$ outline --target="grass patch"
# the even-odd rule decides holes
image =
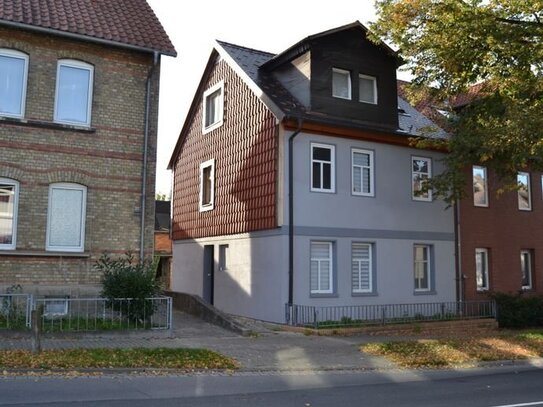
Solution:
[[[93,349],[49,350],[36,355],[28,351],[18,350],[0,351],[0,368],[70,369],[77,368],[146,368],[195,369],[235,369],[239,366],[234,360],[214,352],[203,349],[142,348],[120,349],[110,349],[101,348]]]
[[[532,330],[521,332],[506,332],[493,336],[476,337],[474,338],[396,341],[380,343],[372,343],[361,346],[361,351],[378,356],[384,356],[401,367],[412,368],[437,368],[467,366],[472,365],[478,362],[505,360],[517,360],[543,356],[543,330]]]

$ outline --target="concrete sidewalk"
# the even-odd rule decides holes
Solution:
[[[135,333],[127,334],[111,334],[99,336],[94,334],[80,334],[67,337],[46,337],[42,339],[42,349],[100,348],[164,347],[173,348],[181,347],[204,348],[218,352],[235,359],[241,364],[241,371],[259,371],[266,372],[297,371],[362,370],[395,368],[393,364],[382,359],[361,353],[357,348],[361,343],[368,342],[369,337],[334,337],[306,336],[302,334],[278,331],[263,324],[255,324],[250,327],[256,335],[244,337],[203,321],[190,315],[174,310],[174,325],[173,336],[169,338],[157,333],[156,337],[141,337]],[[31,349],[31,343],[29,337],[0,337],[0,349]],[[374,341],[380,339],[373,337]]]

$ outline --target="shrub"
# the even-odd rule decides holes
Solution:
[[[105,252],[94,266],[96,270],[102,272],[102,290],[101,295],[109,300],[108,305],[111,308],[119,311],[133,320],[143,322],[152,315],[153,311],[151,302],[145,299],[158,295],[160,291],[160,284],[156,279],[156,262],[151,260],[145,260],[141,262],[134,262],[133,256],[129,253],[118,259],[111,259]],[[117,301],[114,299],[131,299],[131,301]]]
[[[543,296],[534,296],[528,297],[521,295],[515,295],[499,293],[492,295],[497,304],[497,318],[499,326],[503,328],[519,328],[543,326]]]

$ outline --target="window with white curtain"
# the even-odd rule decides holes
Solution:
[[[333,242],[313,241],[311,242],[310,277],[310,288],[311,294],[329,294],[333,293],[333,261],[332,256]]]
[[[0,115],[5,116],[19,118],[24,117],[27,84],[28,64],[28,55],[21,52],[9,49],[0,49]]]
[[[375,77],[361,74],[359,76],[359,101],[365,103],[373,104],[377,104],[377,82]]]
[[[203,99],[203,132],[204,134],[216,128],[220,127],[223,123],[224,99],[224,82],[220,82],[204,92]]]
[[[351,95],[351,75],[350,71],[337,68],[332,68],[332,96],[338,98],[346,99],[350,100],[352,96]]]
[[[57,75],[54,118],[56,122],[85,126],[90,126],[91,118],[93,80],[93,75],[94,69],[92,65],[80,61],[72,60],[59,60],[57,67]]]
[[[352,192],[354,195],[369,196],[374,196],[374,174],[373,151],[358,149],[352,149]]]
[[[85,226],[86,216],[86,200],[87,188],[83,185],[67,183],[50,184],[49,191],[48,220],[47,231],[47,242],[46,249],[52,251],[69,251],[80,252],[84,251]]]
[[[370,293],[373,291],[372,266],[372,245],[367,243],[352,243],[352,288],[352,293]]]
[[[17,214],[18,206],[19,185],[18,182],[10,179],[0,178],[0,249],[9,250],[16,249]]]

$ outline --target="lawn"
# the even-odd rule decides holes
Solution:
[[[103,368],[107,369],[112,368],[199,369],[234,369],[238,368],[237,362],[229,358],[214,352],[203,349],[167,348],[147,348],[113,349],[100,348],[94,349],[49,350],[36,354],[21,350],[12,350],[0,351],[0,369],[26,368],[33,369],[52,369]]]
[[[543,357],[543,330],[528,330],[530,331],[505,332],[490,336],[475,337],[462,339],[458,338],[440,339],[425,339],[376,343],[371,343],[361,346],[361,351],[373,355],[385,357],[401,367],[410,368],[436,368],[457,367],[474,365],[478,362],[506,360],[516,360]]]

